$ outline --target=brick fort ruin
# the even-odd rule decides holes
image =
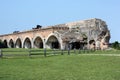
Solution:
[[[73,22],[62,24],[51,26],[46,27],[42,27],[38,25],[37,27],[27,31],[21,31],[23,32],[15,31],[15,32],[10,34],[0,35],[0,40],[4,42],[5,46],[9,48],[46,48],[53,49],[51,48],[60,49],[69,49],[67,48],[74,49],[85,49],[83,48],[90,49],[107,49],[109,44],[110,36],[110,32],[107,26],[106,22],[100,19],[95,18],[93,19],[83,20],[75,22]]]

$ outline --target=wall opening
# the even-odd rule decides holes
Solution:
[[[22,43],[20,39],[21,38],[18,38],[15,45],[16,48],[22,48]]]
[[[31,48],[32,48],[30,39],[28,38],[26,38],[24,42],[24,46],[23,47],[28,49]]]
[[[54,48],[55,49],[59,49],[60,48],[60,44],[58,40],[55,36],[50,36],[49,39],[48,38],[46,45],[47,43],[47,47],[53,49]]]
[[[43,48],[43,42],[41,38],[39,37],[37,37],[34,41],[34,47],[37,48]]]
[[[10,48],[14,48],[14,43],[12,39],[9,41],[9,46]]]
[[[73,42],[71,43],[70,44],[70,49],[83,49],[83,47],[87,44],[80,42]]]

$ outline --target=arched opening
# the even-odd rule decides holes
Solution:
[[[22,43],[19,37],[16,41],[15,47],[18,48],[22,48]]]
[[[41,38],[39,37],[37,37],[34,41],[34,47],[37,48],[43,48],[43,42]]]
[[[4,44],[4,48],[8,48],[7,41],[8,40],[4,40],[3,42]]]
[[[47,41],[47,47],[53,49],[53,48],[58,49],[60,48],[60,45],[58,39],[54,36],[50,36]]]
[[[10,48],[14,48],[14,43],[12,39],[9,41],[9,46]]]
[[[29,38],[26,38],[24,42],[24,46],[23,47],[28,49],[32,47],[31,44],[31,42]]]

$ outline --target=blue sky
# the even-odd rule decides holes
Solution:
[[[107,21],[106,22],[111,33],[111,38],[110,42],[119,41],[120,43],[120,27],[119,29],[120,23],[120,0],[0,0],[0,35],[5,34],[11,33],[14,31],[20,31],[29,30],[39,24],[43,26],[47,26],[52,25],[64,23],[75,21],[88,19],[93,18],[99,18],[105,21]]]

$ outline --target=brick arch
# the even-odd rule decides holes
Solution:
[[[18,39],[15,41],[15,47],[18,48],[22,48],[22,40],[20,38],[16,38]]]
[[[36,36],[33,40],[33,44],[35,48],[43,48],[45,46],[43,44],[44,42],[43,38],[39,36]]]
[[[25,48],[32,48],[32,39],[30,37],[26,37],[23,41],[22,44],[24,49]]]
[[[47,48],[52,48],[61,49],[61,42],[59,38],[56,34],[52,33],[46,38],[46,43],[45,41],[46,45]]]
[[[8,44],[9,46],[9,48],[14,48],[14,44],[15,46],[13,39],[10,39]]]

